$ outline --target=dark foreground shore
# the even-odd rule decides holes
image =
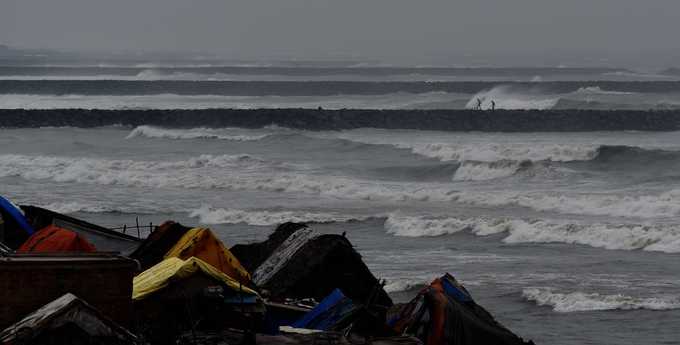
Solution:
[[[209,228],[188,226],[168,220],[155,228],[149,223],[149,235],[135,237],[125,231],[107,228],[36,206],[17,206],[0,196],[0,214],[6,222],[0,229],[0,281],[4,284],[0,294],[0,345],[96,344],[115,345],[235,345],[315,344],[418,345],[534,345],[533,341],[526,341],[498,322],[489,311],[477,303],[467,289],[449,273],[444,273],[430,283],[421,285],[410,302],[395,304],[385,289],[386,281],[374,276],[346,234],[323,233],[304,223],[282,222],[264,241],[237,244],[229,248]]]
[[[109,110],[67,109],[34,110],[18,109],[0,109],[0,127],[11,128],[30,128],[54,126],[89,127],[118,125],[129,126],[150,125],[179,128],[196,127],[229,127],[258,128],[271,125],[306,130],[338,130],[362,128],[406,129],[452,131],[530,132],[607,131],[636,130],[645,131],[672,131],[680,129],[680,111],[596,110],[505,110],[487,111],[465,110],[372,110],[348,109],[334,110],[312,109],[251,109],[247,110],[231,109],[165,110]]]

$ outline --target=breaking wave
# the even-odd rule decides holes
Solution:
[[[643,163],[649,163],[653,161],[667,161],[675,159],[680,159],[680,151],[676,148],[648,148],[631,146],[617,145],[604,145],[599,147],[597,151],[596,160],[610,163],[616,160],[623,162],[636,163],[636,162]]]
[[[468,168],[481,167],[486,163],[488,168],[497,170],[501,167],[515,171],[532,163],[545,162],[557,162],[561,163],[599,161],[610,163],[615,161],[631,163],[638,162],[648,164],[656,160],[660,163],[667,162],[674,159],[680,161],[680,150],[676,148],[663,148],[616,145],[584,144],[531,144],[497,143],[462,144],[448,143],[409,144],[396,143],[392,145],[398,148],[411,150],[414,154],[437,159],[444,162],[453,161],[468,163]]]
[[[526,300],[534,302],[540,306],[548,306],[552,307],[554,311],[563,313],[574,312],[616,310],[634,310],[638,309],[657,310],[667,310],[680,308],[680,298],[674,296],[652,297],[648,298],[634,297],[621,294],[607,295],[596,293],[575,292],[569,293],[560,293],[551,288],[524,288],[522,295]]]
[[[440,236],[465,231],[469,231],[479,235],[489,235],[508,231],[509,225],[505,219],[490,220],[478,218],[458,218],[454,217],[448,218],[429,218],[421,216],[406,216],[397,212],[389,215],[386,219],[384,225],[386,232],[397,236],[414,237],[423,237]]]
[[[577,244],[613,250],[641,250],[674,253],[680,252],[680,229],[675,225],[602,224],[584,224],[570,223],[565,221],[553,222],[542,220],[527,220],[521,219],[473,217],[472,218],[407,216],[397,213],[391,213],[385,221],[384,226],[387,233],[397,236],[416,237],[441,236],[466,231],[481,236],[504,233],[506,237],[502,240],[506,243],[558,243]]]
[[[214,208],[208,205],[204,205],[199,208],[192,211],[189,216],[193,218],[198,218],[200,223],[207,224],[237,224],[241,223],[250,225],[265,226],[275,225],[287,222],[320,223],[324,223],[343,222],[364,220],[371,217],[355,217],[343,215],[335,213],[321,213],[305,211],[283,211],[261,210],[246,210],[234,209]]]
[[[635,94],[632,92],[603,90],[601,87],[597,86],[591,86],[587,87],[584,87],[580,88],[573,93],[580,94],[584,94],[589,95],[593,94],[612,95],[626,95]]]
[[[296,167],[289,164],[266,161],[247,155],[206,155],[179,161],[153,161],[113,160],[90,158],[78,158],[57,156],[0,155],[0,177],[14,176],[29,180],[47,180],[88,184],[132,186],[159,188],[247,190],[279,193],[286,192],[314,194],[343,199],[382,200],[398,201],[403,200],[425,201],[430,200],[447,200],[450,192],[445,190],[424,188],[422,184],[410,183],[383,183],[343,177],[315,175],[298,170],[290,170]]]
[[[680,145],[659,144],[652,142],[644,142],[637,145],[629,145],[630,141],[612,140],[595,141],[591,138],[584,140],[577,138],[571,141],[551,142],[539,141],[529,138],[520,142],[499,140],[493,136],[485,140],[469,140],[457,139],[457,136],[441,133],[427,141],[413,140],[430,133],[410,132],[402,133],[376,129],[378,130],[350,130],[338,132],[326,132],[318,134],[307,132],[303,132],[305,136],[318,137],[325,139],[339,139],[374,145],[386,145],[401,149],[408,150],[417,155],[437,159],[444,162],[454,161],[461,162],[481,162],[494,163],[504,161],[554,162],[565,163],[599,160],[611,161],[613,158],[625,161],[654,158],[668,159],[671,154],[680,161]]]
[[[611,168],[616,164],[620,164],[622,169],[640,169],[658,165],[666,169],[674,162],[680,163],[680,151],[678,147],[645,147],[618,145],[588,144],[492,143],[403,143],[406,139],[398,142],[381,139],[342,134],[337,137],[347,140],[369,144],[388,145],[401,149],[406,149],[417,155],[437,159],[443,162],[459,162],[458,166],[453,177],[454,181],[490,180],[512,176],[518,173],[536,168],[546,168],[559,163],[560,165],[585,162],[604,163],[604,165],[588,165],[589,169]]]
[[[412,152],[445,161],[451,160],[462,161],[471,161],[492,162],[504,160],[521,161],[559,161],[563,162],[567,161],[590,160],[594,158],[597,154],[598,147],[595,145],[566,145],[562,144],[546,145],[506,144],[500,143],[491,143],[487,144],[471,145],[431,144],[417,145],[412,147]]]
[[[339,138],[370,144],[391,145],[398,148],[411,150],[415,154],[444,161],[457,161],[462,162],[467,161],[486,162],[509,161],[530,161],[535,162],[542,161],[563,162],[591,160],[598,156],[601,146],[596,144],[537,144],[515,143],[491,143],[487,142],[473,143],[409,143],[405,140],[400,142],[365,136],[358,137],[350,134],[340,134]]]
[[[500,85],[487,90],[481,91],[472,96],[464,108],[471,109],[475,109],[478,105],[478,99],[483,109],[488,109],[492,108],[492,102],[495,102],[495,109],[535,109],[539,110],[550,109],[554,107],[560,99],[558,95],[546,94],[540,90],[531,88],[527,89],[520,89],[507,85]]]
[[[313,194],[342,199],[363,200],[434,202],[452,202],[482,206],[519,206],[541,211],[576,214],[639,218],[676,217],[680,215],[680,190],[671,190],[658,194],[633,195],[629,194],[597,193],[496,191],[458,190],[451,183],[378,181],[338,176],[320,175],[309,167],[280,162],[263,160],[249,155],[205,155],[177,161],[128,160],[68,157],[62,156],[34,156],[7,154],[0,156],[0,177],[14,176],[29,180],[48,180],[63,182],[105,185],[137,186],[155,188],[248,190],[278,193],[283,192]]]
[[[596,193],[584,193],[572,194],[553,192],[498,192],[456,193],[451,200],[469,204],[492,206],[503,206],[512,205],[526,207],[539,211],[552,211],[567,214],[578,214],[638,218],[674,217],[680,216],[680,190],[675,189],[655,195],[631,195]]]
[[[157,127],[142,125],[144,126],[139,126],[132,130],[126,138],[129,139],[139,137],[153,138],[172,139],[213,139],[237,141],[253,141],[260,140],[269,136],[268,134],[256,135],[230,135],[225,133],[228,129],[195,128],[189,129],[166,129]]]
[[[522,169],[528,168],[533,164],[529,161],[503,161],[489,162],[483,162],[467,161],[460,164],[453,177],[453,181],[472,181],[489,180],[512,176]]]
[[[149,186],[154,187],[171,186],[191,188],[209,187],[217,184],[217,173],[223,175],[223,169],[237,169],[241,171],[256,171],[260,169],[283,167],[284,164],[267,162],[255,157],[246,154],[236,155],[212,155],[206,154],[185,160],[168,162],[164,161],[111,160],[92,158],[82,158],[59,156],[32,156],[8,154],[0,156],[0,176],[18,176],[25,179],[34,180],[41,180],[48,179],[58,182],[72,182],[111,185]]]
[[[477,181],[498,179],[513,176],[520,172],[551,167],[550,163],[558,162],[562,163],[592,161],[601,161],[608,164],[616,162],[629,165],[639,160],[641,167],[653,164],[667,164],[672,158],[680,162],[680,152],[667,150],[629,146],[623,146],[588,144],[582,145],[556,144],[541,145],[537,144],[489,143],[476,145],[472,144],[404,144],[398,143],[389,145],[401,149],[407,149],[416,154],[427,157],[436,158],[443,162],[457,161],[452,176],[452,181]],[[258,130],[246,130],[234,128],[206,128],[172,129],[150,126],[138,126],[128,134],[127,139],[140,137],[170,139],[203,139],[241,141],[255,141],[286,134],[281,140],[308,140],[312,138],[332,139],[342,141],[342,145],[346,145],[345,141],[369,145],[382,144],[379,140],[365,140],[361,138],[346,138],[343,134],[329,136],[325,134],[320,136],[309,132],[300,132],[278,127]],[[357,146],[355,150],[365,150],[366,146]],[[450,166],[447,171],[452,170]]]
[[[408,143],[408,137],[398,138],[386,138],[365,133],[356,133],[346,132],[336,136],[341,139],[376,145],[388,145],[401,149],[408,150],[417,155],[437,159],[442,162],[458,162],[459,166],[452,180],[457,181],[486,180],[506,177],[535,168],[543,168],[560,166],[568,169],[572,163],[585,163],[592,162],[601,164],[580,165],[581,168],[594,169],[611,168],[613,164],[618,164],[623,169],[641,169],[653,166],[660,166],[669,171],[669,164],[680,163],[680,148],[676,146],[631,146],[594,143],[581,144],[577,143],[556,143],[552,144],[534,143],[497,142],[461,143],[440,142],[424,143]]]
[[[59,213],[68,214],[80,212],[87,213],[117,213],[140,214],[152,214],[165,211],[161,209],[147,206],[143,207],[139,205],[124,206],[116,205],[118,206],[109,205],[84,203],[76,201],[70,201],[66,202],[55,202],[37,205],[38,206]]]
[[[489,170],[488,174],[492,176],[497,173],[501,176],[509,175],[536,162],[570,162],[618,159],[622,161],[657,158],[668,159],[671,154],[680,159],[680,151],[657,148],[649,148],[619,145],[583,144],[537,144],[515,143],[428,143],[424,144],[418,143],[389,142],[369,137],[364,138],[341,134],[326,134],[322,135],[280,127],[268,127],[262,130],[248,130],[236,128],[196,128],[176,129],[142,125],[135,128],[127,135],[127,139],[139,137],[171,139],[208,139],[242,141],[257,141],[279,134],[296,134],[306,139],[312,138],[333,139],[372,145],[389,145],[401,149],[407,149],[418,155],[438,159],[443,162],[456,161],[461,163],[460,180],[467,180],[465,171],[482,170],[482,176]]]
[[[393,279],[388,281],[388,283],[384,286],[384,290],[389,293],[410,291],[415,290],[421,289],[428,285],[428,281],[421,279]]]
[[[527,109],[536,110],[559,109],[653,109],[676,108],[679,104],[676,97],[659,93],[642,97],[640,93],[625,91],[606,90],[599,86],[584,86],[573,91],[559,90],[553,90],[538,83],[534,86],[505,84],[496,86],[476,93],[468,100],[465,109],[476,109],[481,102],[481,109],[489,109],[493,107],[492,102],[495,102],[495,108],[512,110]]]
[[[627,169],[639,162],[639,167],[648,167],[655,164],[667,165],[674,160],[680,162],[680,151],[657,148],[645,148],[641,147],[591,144],[552,144],[500,143],[460,144],[450,143],[414,144],[392,143],[388,145],[401,149],[407,149],[415,154],[431,158],[436,158],[443,162],[457,161],[452,177],[452,181],[478,181],[498,179],[513,176],[519,173],[552,167],[551,163],[592,162],[603,162],[609,167],[614,163],[625,164]],[[309,132],[276,127],[254,130],[249,130],[234,128],[205,128],[171,129],[144,125],[136,127],[128,134],[127,139],[140,137],[170,139],[204,139],[238,141],[256,141],[285,134],[280,140],[309,140],[315,138],[330,139],[342,141],[342,145],[346,145],[345,141],[370,145],[385,145],[378,139],[349,137],[343,134],[324,134],[320,135]],[[357,146],[355,150],[366,150],[365,146]],[[446,172],[450,171],[452,167],[446,167]],[[599,169],[598,165],[589,167]]]

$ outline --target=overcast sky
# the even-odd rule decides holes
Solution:
[[[680,0],[309,0],[0,0],[0,43],[23,47],[95,51],[146,50],[216,52],[226,57],[243,58],[293,57],[302,58],[344,58],[379,59],[387,62],[440,63],[458,63],[467,58],[494,61],[506,59],[513,64],[524,61],[540,62],[576,59],[592,61],[622,61],[671,65],[680,55]]]

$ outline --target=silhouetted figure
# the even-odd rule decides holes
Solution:
[[[494,111],[495,109],[496,104],[495,101],[491,100],[491,110]]]
[[[481,110],[482,108],[482,102],[480,98],[475,99],[477,100],[477,106],[476,108],[477,110]]]

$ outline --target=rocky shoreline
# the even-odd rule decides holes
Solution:
[[[466,110],[373,110],[351,109],[330,110],[320,109],[216,109],[168,110],[109,110],[87,109],[0,109],[0,128],[76,127],[87,128],[113,125],[130,126],[150,125],[173,128],[208,127],[215,128],[226,127],[259,128],[273,125],[302,130],[343,130],[361,128],[403,129],[453,131],[520,132],[618,131],[630,130],[647,131],[674,131],[680,129],[680,111],[672,110],[507,110],[486,111]]]

